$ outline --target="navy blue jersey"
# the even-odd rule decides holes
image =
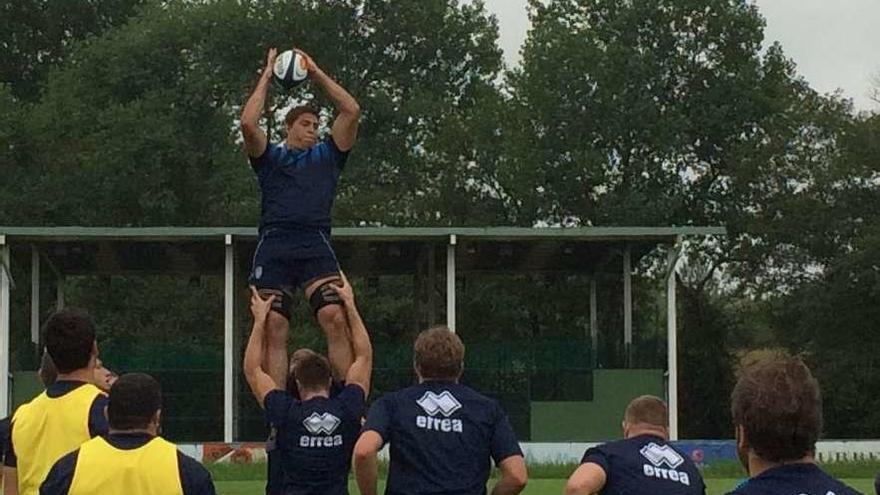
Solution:
[[[184,495],[215,495],[215,490],[210,473],[196,460],[177,451],[178,470]],[[55,463],[40,488],[41,495],[68,495],[75,473],[79,452],[79,448],[63,457]],[[152,435],[141,433],[114,433],[103,437],[112,446],[121,450],[132,450],[143,446],[153,439]]]
[[[463,385],[449,382],[430,381],[384,395],[371,406],[364,430],[373,430],[381,436],[384,442],[390,444],[390,462],[386,494],[414,495],[431,493],[456,494],[485,494],[491,459],[498,463],[513,455],[523,455],[507,416],[498,403]]]
[[[252,167],[257,175],[262,195],[261,231],[268,227],[318,227],[330,229],[330,214],[338,180],[348,153],[340,151],[330,136],[307,150],[289,149],[285,143],[277,144],[267,143],[267,148],[260,157],[250,159]]]
[[[880,495],[880,474],[878,474],[875,479],[875,483],[874,483],[876,495]]]
[[[606,474],[606,482],[601,495],[651,495],[660,493],[671,495],[702,495],[706,492],[704,482],[696,466],[688,457],[674,448],[661,438],[653,435],[641,435],[627,439],[608,443],[586,450],[581,462],[598,464]]]
[[[284,493],[284,474],[282,462],[277,446],[277,432],[273,424],[269,423],[270,433],[266,443],[267,463],[267,474],[266,495],[279,495]],[[334,379],[331,384],[330,393],[331,397],[335,397],[345,389],[345,381],[338,381]],[[290,392],[295,399],[300,399],[298,388],[294,386]]]
[[[729,495],[859,495],[857,491],[832,478],[813,463],[797,463],[778,466],[765,471],[759,475],[748,480],[729,493]]]
[[[270,392],[265,399],[266,418],[276,429],[276,455],[280,456],[281,471],[283,478],[283,492],[287,494],[324,494],[329,495],[348,494],[348,477],[354,445],[360,433],[361,419],[365,406],[364,390],[358,385],[347,385],[339,394],[330,398],[316,397],[303,401],[295,399],[289,392],[278,390]]]

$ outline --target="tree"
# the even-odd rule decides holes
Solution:
[[[863,392],[880,386],[880,375],[877,371],[877,356],[880,349],[880,334],[876,330],[880,322],[880,272],[876,264],[880,252],[880,208],[877,175],[880,168],[880,116],[870,115],[857,118],[846,127],[839,144],[841,152],[823,186],[824,202],[819,214],[803,214],[803,231],[822,232],[825,242],[802,242],[801,247],[817,261],[811,277],[783,296],[770,301],[776,338],[788,347],[805,352],[824,390],[826,414],[826,436],[855,438],[867,436],[880,424],[877,400]]]
[[[62,2],[41,0],[3,0],[0,4],[0,72],[4,76],[0,82],[10,84],[15,98],[32,102],[38,99],[40,86],[49,70],[65,59],[73,45],[92,36],[96,36],[114,27],[122,24],[137,11],[143,0],[66,0]]]
[[[514,111],[506,132],[510,149],[501,186],[520,203],[516,213],[521,224],[541,222],[593,225],[725,225],[730,233],[720,246],[702,246],[710,265],[732,264],[743,283],[754,286],[773,281],[768,264],[790,275],[791,247],[783,241],[798,220],[787,206],[817,200],[813,188],[828,171],[836,150],[837,133],[848,117],[849,107],[842,101],[817,95],[797,73],[778,45],[771,45],[762,55],[763,21],[754,5],[736,0],[688,1],[631,1],[591,0],[578,2],[558,1],[530,3],[533,27],[524,46],[522,68],[509,74]]]

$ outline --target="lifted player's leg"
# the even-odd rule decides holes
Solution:
[[[351,345],[351,334],[341,301],[336,293],[329,287],[333,284],[339,285],[341,280],[338,273],[323,276],[307,284],[305,294],[327,339],[328,356],[335,379],[340,381],[345,379],[346,374],[353,361],[353,355]]]
[[[269,298],[272,294],[276,296],[272,309],[267,318],[266,333],[263,356],[263,367],[279,388],[286,389],[288,370],[288,340],[290,311],[292,300],[290,291],[267,288],[258,288],[262,298]]]

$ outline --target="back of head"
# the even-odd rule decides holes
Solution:
[[[821,392],[817,381],[801,358],[782,352],[764,352],[748,355],[743,361],[744,365],[732,394],[732,413],[735,425],[744,429],[744,433],[750,447],[757,456],[766,462],[780,462],[800,460],[813,452],[823,425]]]
[[[436,326],[422,332],[417,338],[414,344],[414,363],[421,379],[426,380],[457,381],[462,374],[465,348],[459,337],[446,326]]]
[[[631,426],[642,425],[650,428],[663,429],[667,428],[668,422],[668,412],[666,403],[658,397],[649,395],[643,395],[632,400],[627,407],[624,414],[624,421]]]
[[[52,359],[47,350],[45,349],[41,359],[41,363],[38,372],[39,377],[44,386],[47,388],[56,382],[58,372]]]
[[[110,390],[107,412],[110,428],[123,431],[147,429],[155,414],[161,407],[161,391],[159,383],[149,375],[141,373],[127,373],[117,379]]]
[[[70,308],[58,311],[52,314],[44,325],[43,332],[47,350],[59,374],[64,374],[88,367],[91,357],[96,338],[94,323],[89,315],[83,310]]]
[[[297,351],[292,361],[291,371],[291,375],[301,392],[304,391],[328,391],[331,384],[332,376],[331,368],[329,362],[326,357],[313,351],[304,352]]]

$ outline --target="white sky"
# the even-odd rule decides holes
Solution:
[[[749,0],[755,2],[766,20],[765,42],[780,41],[787,56],[797,63],[799,73],[818,91],[826,93],[841,89],[845,97],[853,99],[857,110],[880,110],[880,106],[868,99],[872,76],[880,72],[880,0]],[[519,50],[529,26],[525,8],[527,0],[484,0],[489,11],[498,17],[500,29],[500,43],[509,66],[514,66],[519,61]]]

